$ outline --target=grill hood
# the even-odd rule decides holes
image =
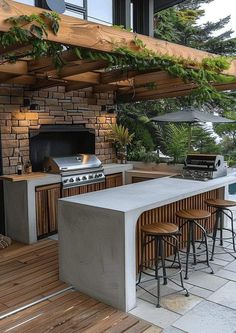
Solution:
[[[44,168],[47,172],[56,173],[70,172],[88,169],[102,168],[102,164],[100,160],[95,156],[97,155],[85,154],[77,154],[79,155],[64,157],[51,157],[47,159],[46,160],[44,164]]]

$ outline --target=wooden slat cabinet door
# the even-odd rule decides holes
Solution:
[[[111,188],[121,186],[123,185],[123,180],[122,173],[117,173],[115,174],[107,175],[106,178],[106,188]]]
[[[58,200],[61,196],[61,185],[60,183],[54,184],[42,186],[36,188],[36,219],[37,233],[37,237],[40,238],[49,234],[57,231],[57,218]]]
[[[83,194],[91,192],[98,191],[104,189],[105,189],[105,182],[99,182],[101,183],[96,183],[92,184],[79,186],[70,188],[68,189],[63,189],[62,192],[62,197],[66,197],[76,195]]]

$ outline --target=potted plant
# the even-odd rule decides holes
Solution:
[[[111,126],[110,124],[111,130],[110,139],[115,143],[117,150],[117,157],[120,161],[122,163],[126,163],[127,157],[127,145],[131,143],[134,136],[134,133],[130,134],[128,129],[124,127],[124,126],[120,124],[121,125],[116,124],[112,124]]]

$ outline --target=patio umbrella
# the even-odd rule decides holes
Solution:
[[[174,112],[151,118],[152,121],[158,123],[167,123],[171,122],[178,123],[188,123],[189,125],[188,149],[189,150],[190,148],[192,136],[192,125],[195,123],[204,123],[208,122],[215,123],[236,123],[236,121],[220,116],[216,116],[212,114],[205,112],[189,108],[182,111]]]

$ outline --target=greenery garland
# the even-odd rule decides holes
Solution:
[[[73,49],[76,55],[79,59],[104,60],[108,62],[107,70],[121,69],[125,71],[132,70],[144,71],[151,70],[163,70],[176,77],[180,78],[187,83],[195,83],[198,87],[190,93],[189,100],[193,103],[197,102],[202,104],[207,101],[224,102],[229,98],[226,94],[217,91],[212,85],[212,83],[229,83],[236,82],[236,77],[222,74],[223,71],[229,69],[232,59],[233,58],[222,56],[204,58],[201,62],[197,62],[190,59],[159,54],[147,48],[143,41],[136,37],[133,39],[134,48],[131,48],[126,45],[113,45],[113,53],[101,52],[94,51],[77,47],[71,48],[52,42],[46,40],[49,29],[56,35],[59,29],[60,16],[54,12],[43,12],[38,15],[34,14],[28,15],[21,15],[17,17],[11,17],[6,20],[11,26],[8,32],[0,32],[0,42],[3,48],[7,48],[13,45],[26,45],[30,44],[32,48],[24,54],[19,54],[11,52],[4,55],[3,61],[15,61],[20,58],[27,57],[37,59],[43,56],[51,56],[55,66],[59,70],[65,63],[61,55],[62,51],[66,49]],[[149,82],[146,86],[150,89],[155,89],[155,83]]]
[[[57,13],[53,12],[45,12],[45,11],[38,15],[34,14],[28,15],[21,15],[17,17],[10,17],[5,21],[11,25],[9,31],[0,33],[0,43],[3,48],[7,48],[15,45],[26,45],[30,44],[31,48],[23,54],[18,54],[14,52],[7,53],[3,57],[2,62],[7,61],[13,62],[20,58],[27,57],[37,59],[43,56],[51,56],[56,68],[63,66],[63,62],[60,56],[63,49],[63,45],[57,44],[46,40],[43,38],[47,38],[49,29],[56,35],[58,33],[60,17]]]
[[[126,45],[120,46],[114,45],[114,51],[117,54],[111,54],[84,50],[80,48],[75,49],[77,56],[81,59],[99,60],[100,59],[107,60],[110,64],[108,68],[113,70],[116,69],[145,71],[148,70],[163,70],[176,77],[180,78],[186,83],[195,83],[198,87],[191,92],[188,98],[191,104],[201,104],[214,101],[220,104],[233,101],[228,95],[221,92],[218,92],[211,83],[231,83],[236,82],[236,77],[222,74],[223,71],[229,69],[232,59],[233,58],[222,56],[207,57],[202,60],[202,62],[198,62],[188,59],[166,55],[161,55],[147,48],[143,41],[135,37],[133,42],[137,50],[132,49]],[[150,82],[146,85],[148,89],[156,89],[156,86],[154,82]]]

